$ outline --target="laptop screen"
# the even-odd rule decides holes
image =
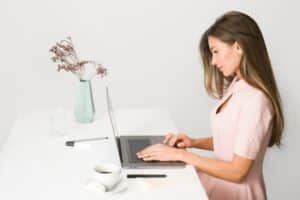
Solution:
[[[118,133],[118,132],[115,119],[112,106],[111,98],[110,98],[108,86],[106,86],[106,95],[107,101],[108,113],[110,120],[113,131],[113,133],[115,137],[119,136]]]
[[[117,137],[119,136],[117,128],[115,119],[112,106],[111,98],[110,98],[108,86],[106,86],[106,96],[108,112],[109,117],[113,132],[113,135],[115,139],[117,148],[118,150],[120,160],[122,163],[122,157],[121,152],[120,145],[119,141],[120,142]]]

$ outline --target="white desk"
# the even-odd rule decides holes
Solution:
[[[53,132],[49,118],[49,114],[52,110],[47,110],[19,116],[14,125],[9,136],[0,153],[0,195],[1,199],[10,200],[31,199],[29,200],[70,200],[119,199],[125,200],[146,199],[207,199],[205,192],[198,178],[195,170],[191,165],[183,169],[155,170],[147,170],[159,173],[165,173],[169,176],[165,179],[154,179],[150,180],[140,179],[128,179],[128,189],[118,194],[106,195],[87,190],[84,186],[88,178],[92,176],[92,170],[95,165],[105,162],[119,163],[117,151],[115,144],[112,139],[112,130],[107,116],[104,116],[93,123],[88,125],[81,125],[77,124],[73,129],[73,133],[69,133],[64,136],[58,135]],[[176,131],[176,128],[166,112],[147,110],[133,111],[123,110],[116,113],[119,129],[131,132],[142,131],[142,127],[150,132],[160,134],[169,131]],[[102,137],[100,136],[110,136],[109,140],[90,142],[91,147],[86,149],[81,149],[65,146],[65,141],[72,138]],[[124,175],[125,174],[136,170],[123,170]]]

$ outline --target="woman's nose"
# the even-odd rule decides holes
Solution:
[[[213,56],[211,60],[211,65],[216,65],[216,60],[214,56]]]

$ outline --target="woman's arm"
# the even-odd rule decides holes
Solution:
[[[208,150],[212,151],[213,149],[213,138],[211,137],[207,137],[209,138],[202,138],[192,139],[192,147],[202,149]]]
[[[204,157],[182,149],[172,147],[162,144],[157,144],[148,147],[141,151],[137,153],[138,158],[142,159],[145,161],[159,160],[160,161],[182,161],[188,164],[192,165],[201,171],[215,177],[225,180],[238,183],[242,181],[246,177],[249,172],[254,161],[237,155],[238,154],[234,154],[231,161],[224,161],[211,158]]]
[[[229,181],[238,183],[242,181],[247,175],[250,170],[253,163],[253,160],[248,159],[234,154],[232,161],[226,161],[218,160],[201,156],[192,153],[187,151],[182,151],[179,155],[179,160],[194,166],[201,171],[215,177]]]

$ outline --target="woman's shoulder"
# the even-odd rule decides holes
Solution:
[[[238,100],[240,100],[243,104],[248,102],[254,104],[258,104],[271,105],[271,103],[269,99],[265,93],[262,90],[251,85],[244,80],[240,80],[236,82],[233,89],[233,92]]]

